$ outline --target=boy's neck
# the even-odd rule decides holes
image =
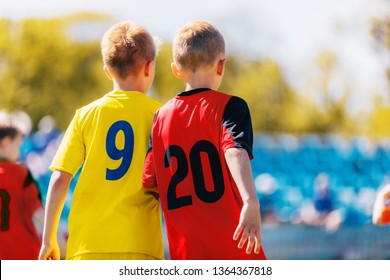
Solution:
[[[131,77],[129,77],[125,80],[113,79],[113,90],[130,91],[136,91],[144,93],[146,93],[145,84],[139,79],[134,78],[134,79]]]
[[[215,78],[211,77],[206,77],[205,79],[198,77],[195,75],[191,77],[188,77],[187,81],[186,79],[185,81],[185,90],[187,91],[199,88],[209,88],[213,90],[217,90],[219,86],[219,84],[217,80]]]
[[[113,86],[113,90],[128,91],[134,91],[143,92],[143,88],[138,86],[132,85],[134,84],[120,83],[116,83],[114,80]]]
[[[183,74],[182,78],[185,83],[185,89],[186,91],[199,88],[209,88],[213,90],[217,90],[219,87],[221,82],[222,76],[218,75],[216,72],[215,68],[210,68],[208,69],[199,69],[195,72],[183,72]]]

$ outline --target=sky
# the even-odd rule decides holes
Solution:
[[[314,62],[319,53],[325,49],[333,51],[338,55],[339,69],[332,85],[335,99],[339,96],[345,83],[353,85],[350,107],[351,111],[358,112],[371,109],[370,102],[373,91],[387,97],[390,90],[385,75],[385,69],[390,66],[390,52],[378,46],[370,34],[370,24],[373,18],[381,17],[385,15],[390,16],[390,0],[242,0],[199,0],[195,1],[173,0],[156,1],[150,0],[54,0],[0,0],[0,17],[19,19],[27,17],[52,17],[65,15],[80,11],[91,11],[111,14],[114,21],[129,19],[136,21],[148,28],[152,34],[157,35],[165,41],[171,41],[178,28],[187,22],[195,20],[206,20],[215,24],[224,33],[228,52],[256,59],[270,57],[279,63],[287,80],[293,88],[300,92],[304,92],[310,82],[308,77],[313,76],[312,71]]]

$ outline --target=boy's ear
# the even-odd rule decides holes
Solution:
[[[221,59],[218,61],[217,68],[217,73],[220,77],[221,76],[225,73],[224,72],[225,67],[226,59]]]
[[[171,69],[173,73],[176,78],[181,79],[183,78],[183,76],[177,66],[173,61],[171,64]]]
[[[153,74],[152,70],[154,66],[154,62],[155,63],[152,59],[152,61],[148,61],[145,65],[144,70],[144,74],[147,78],[152,72]]]
[[[113,78],[108,67],[105,65],[104,64],[103,69],[105,74],[109,80],[112,80]]]

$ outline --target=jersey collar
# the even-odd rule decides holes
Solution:
[[[127,97],[133,95],[143,95],[143,93],[138,91],[134,91],[116,90],[112,90],[112,91],[106,94],[106,96],[113,97]]]
[[[196,94],[204,91],[208,91],[212,89],[209,88],[196,88],[198,89],[194,89],[187,91],[182,92],[177,95],[179,96],[188,96]]]

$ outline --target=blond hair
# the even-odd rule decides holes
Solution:
[[[175,63],[184,68],[195,72],[199,67],[205,67],[210,66],[215,63],[219,55],[225,55],[225,44],[223,36],[215,26],[208,22],[192,22],[183,26],[176,35],[173,42],[173,58]]]
[[[126,21],[113,25],[105,34],[101,42],[101,50],[104,63],[121,78],[124,79],[129,75],[136,74],[141,70],[143,63],[155,60],[156,54],[156,45],[150,33],[142,26],[130,21]]]

